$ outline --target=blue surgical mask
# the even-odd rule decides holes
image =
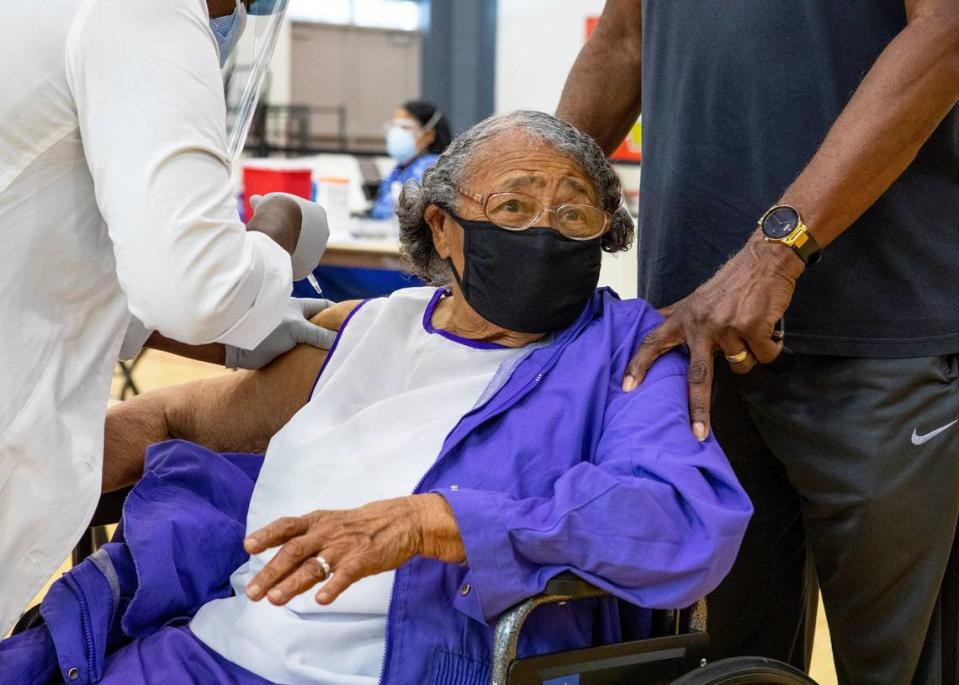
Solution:
[[[247,8],[241,0],[237,0],[237,7],[231,15],[210,19],[210,25],[219,48],[219,56],[221,69],[225,65],[230,55],[242,36],[247,20]]]
[[[398,126],[393,126],[388,130],[386,138],[386,145],[389,156],[396,160],[401,164],[407,163],[415,157],[417,153],[416,137],[414,131]]]

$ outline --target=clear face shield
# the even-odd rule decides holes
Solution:
[[[231,161],[236,161],[243,151],[261,93],[266,81],[272,59],[288,8],[288,0],[237,0],[237,8],[232,16],[211,19],[211,26],[220,46],[227,107],[228,154]]]

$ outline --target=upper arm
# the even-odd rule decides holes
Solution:
[[[201,380],[148,393],[110,409],[114,431],[123,429],[118,423],[124,416],[131,427],[138,424],[162,422],[165,434],[152,439],[182,438],[218,451],[263,452],[272,437],[308,400],[312,386],[327,357],[327,351],[301,344],[259,371],[239,371],[212,379]],[[335,304],[312,319],[315,323],[331,330],[338,330],[359,302],[352,301]]]
[[[642,0],[607,0],[604,10],[594,31],[580,52],[567,78],[556,114],[593,137],[610,154],[622,141],[636,121],[641,109],[642,27]],[[613,80],[618,86],[611,90],[607,85]]]
[[[241,371],[211,380],[198,382],[180,395],[171,411],[172,427],[178,427],[189,435],[175,435],[220,451],[264,451],[270,439],[308,401],[312,387],[328,355],[328,351],[301,344],[261,370]],[[347,317],[358,305],[358,301],[347,301],[331,306],[313,318],[314,323],[330,330],[339,331]]]
[[[312,384],[327,356],[327,351],[301,345],[263,369],[256,371],[240,371],[213,379],[199,381],[172,389],[165,412],[170,438],[182,438],[218,451],[264,452],[271,438],[307,401]]]
[[[339,331],[345,321],[355,309],[357,309],[362,302],[361,300],[348,300],[333,305],[324,310],[314,317],[313,316],[312,322],[324,328],[335,331]]]
[[[634,391],[622,394],[621,401],[605,423],[596,454],[597,463],[642,480],[669,485],[676,505],[685,512],[686,523],[709,539],[718,540],[741,536],[751,512],[750,503],[714,435],[702,442],[696,439],[689,427],[687,383],[681,364],[666,364],[655,378],[648,378]]]
[[[626,51],[641,49],[642,39],[642,0],[607,0],[596,28],[596,35],[608,37],[617,41],[617,48]]]

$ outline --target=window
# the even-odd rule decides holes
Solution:
[[[293,20],[394,29],[409,31],[419,30],[421,19],[420,3],[415,0],[289,0],[289,17]]]

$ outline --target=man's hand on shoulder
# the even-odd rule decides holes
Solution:
[[[646,336],[627,368],[622,388],[628,392],[639,386],[655,360],[673,348],[684,344],[689,351],[689,407],[692,430],[701,442],[709,436],[714,353],[721,350],[734,373],[747,374],[756,363],[771,364],[782,351],[783,342],[774,336],[774,329],[788,307],[803,267],[802,261],[785,247],[766,244],[758,233],[714,276],[686,298],[661,311],[667,319]]]

